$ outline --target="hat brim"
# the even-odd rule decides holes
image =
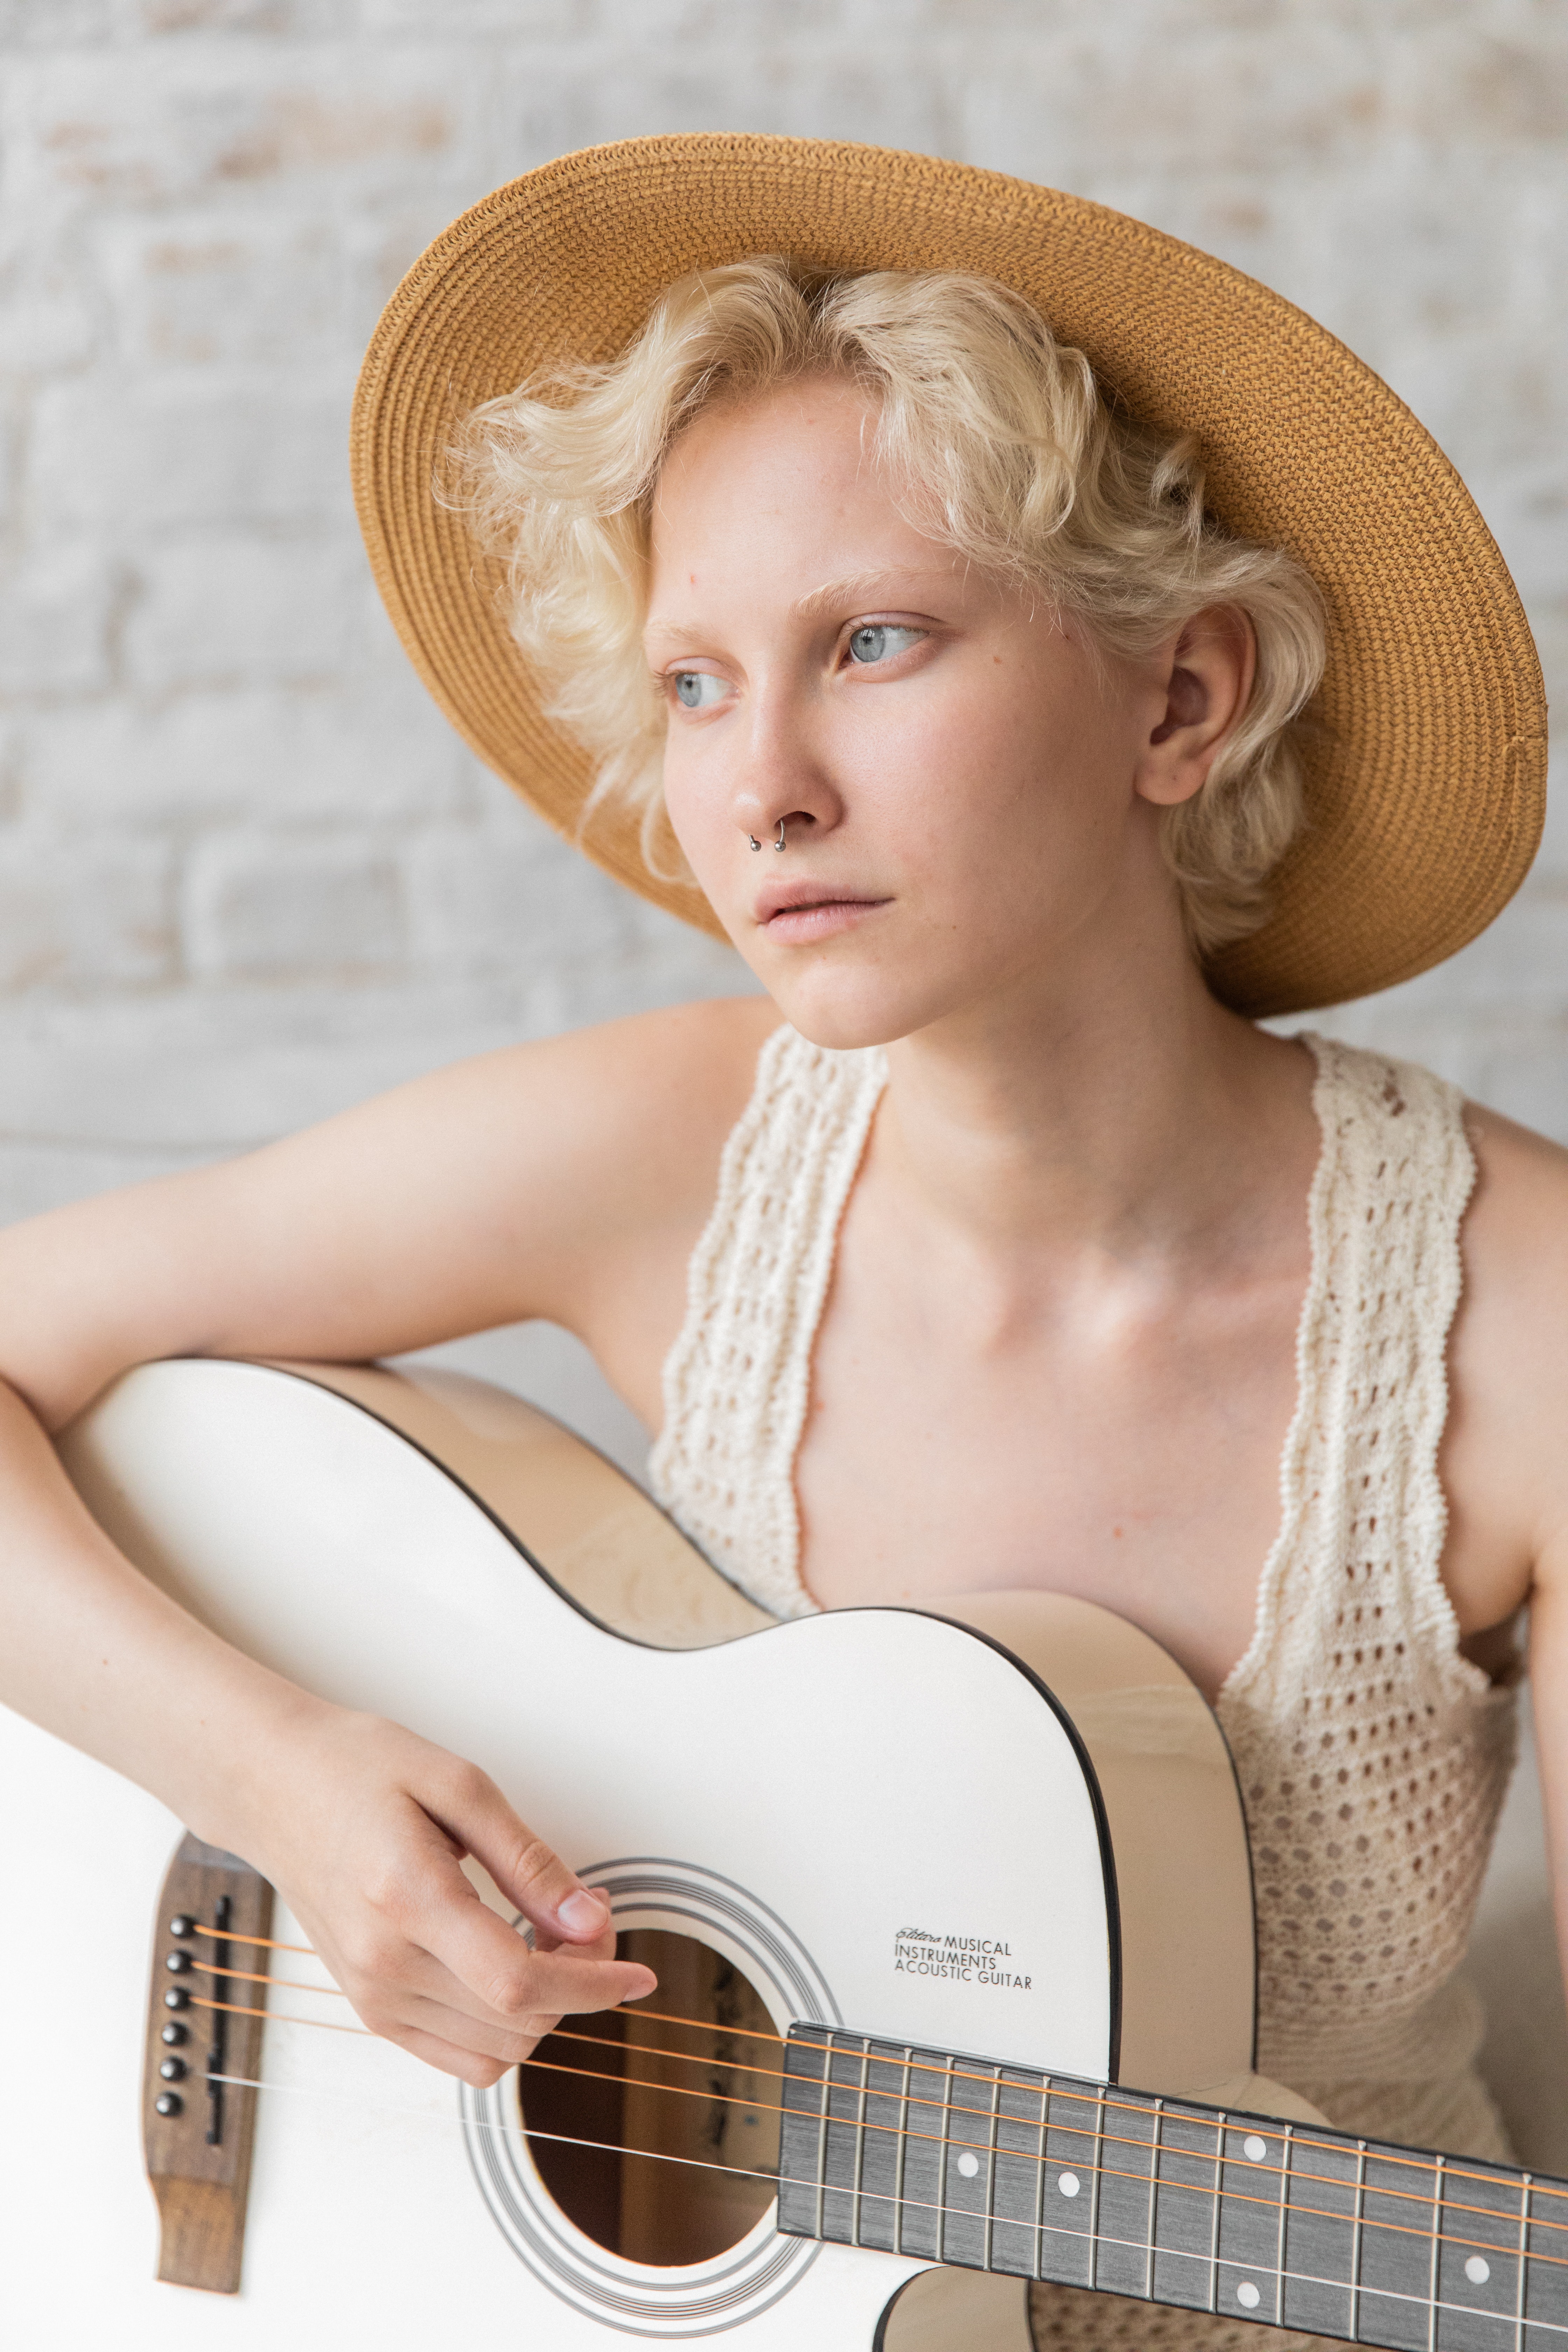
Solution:
[[[1518,593],[1472,499],[1431,436],[1373,371],[1296,307],[1218,259],[1095,203],[948,162],[853,145],[761,137],[698,135],[635,141],[571,155],[508,184],[460,217],[417,260],[387,304],[361,371],[351,436],[354,493],[374,575],[396,629],[430,691],[471,747],[556,828],[631,889],[720,937],[722,927],[700,893],[648,873],[631,814],[607,810],[580,832],[592,772],[581,749],[542,714],[539,683],[505,626],[491,568],[433,488],[458,422],[479,404],[560,362],[605,361],[628,343],[663,288],[686,273],[760,253],[782,253],[837,268],[960,269],[994,277],[1031,299],[1060,340],[1085,352],[1106,391],[1153,429],[1197,436],[1214,511],[1237,534],[1292,551],[1319,583],[1328,612],[1331,653],[1308,743],[1308,824],[1272,881],[1270,919],[1208,961],[1215,992],[1255,1017],[1327,1004],[1391,985],[1437,963],[1483,929],[1521,884],[1537,847],[1545,807],[1545,709],[1540,668]]]

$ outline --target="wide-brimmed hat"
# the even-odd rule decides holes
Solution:
[[[632,889],[719,936],[722,927],[696,887],[657,878],[642,861],[636,814],[609,808],[581,827],[593,772],[582,749],[542,713],[541,685],[507,630],[494,568],[435,490],[458,425],[479,403],[561,363],[606,361],[631,341],[662,289],[687,273],[754,255],[779,254],[836,268],[957,269],[993,277],[1032,299],[1059,340],[1086,352],[1106,392],[1152,429],[1197,436],[1213,512],[1237,534],[1292,551],[1318,583],[1328,609],[1331,654],[1308,739],[1308,824],[1273,879],[1268,923],[1208,960],[1215,993],[1257,1016],[1327,1004],[1408,979],[1472,940],[1518,888],[1537,846],[1544,810],[1545,708],[1532,638],[1505,564],[1462,483],[1430,436],[1374,373],[1300,310],[1231,267],[1131,218],[1078,197],[929,157],[844,144],[762,137],[701,135],[635,141],[571,155],[508,184],[461,216],[416,261],[385,308],[361,372],[351,451],[358,511],[378,585],[405,646],[439,705],[475,751],[557,829]]]

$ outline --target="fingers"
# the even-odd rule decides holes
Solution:
[[[515,1812],[486,1773],[389,1722],[328,1710],[287,1759],[300,1801],[283,1811],[273,1874],[313,1945],[368,2028],[475,2086],[493,2083],[566,2013],[594,2012],[647,1997],[658,1981],[646,1967],[618,1960],[608,1901],[583,1884]],[[530,1923],[534,1947],[483,1901],[461,1866],[470,1853]]]
[[[605,2010],[650,1994],[658,1981],[647,1968],[614,1958],[614,1935],[607,1923],[588,1948],[551,1938],[548,1946],[531,1951],[523,1937],[486,1906],[454,1864],[449,1864],[450,1878],[441,1891],[456,1898],[443,1902],[437,1915],[407,1923],[410,1933],[452,1982],[441,1988],[447,1999],[468,2014],[509,2025],[531,2014]]]
[[[407,2026],[383,2036],[426,2063],[477,2089],[489,2088],[508,2073],[513,2061],[489,2058],[421,2028]]]
[[[462,1768],[453,1791],[450,1811],[441,1814],[442,1826],[487,1869],[497,1885],[535,1927],[571,1942],[586,1944],[598,1940],[609,1927],[610,1906],[602,1892],[586,1887],[547,1844],[526,1826],[487,1775],[472,1766]]]

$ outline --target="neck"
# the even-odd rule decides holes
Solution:
[[[807,2024],[789,2035],[780,2155],[780,2226],[787,2232],[1122,2295],[1410,2352],[1556,2352],[1568,2336],[1568,2188],[1503,2166],[1373,2145],[1329,2127],[1264,2117]]]
[[[992,1249],[1040,1245],[1104,1251],[1116,1258],[1202,1252],[1258,1193],[1266,1171],[1310,1164],[1310,1067],[1300,1051],[1259,1032],[1214,1000],[1183,942],[1165,939],[1139,952],[1120,940],[1077,963],[1068,986],[1058,971],[1034,975],[889,1047],[890,1085],[878,1139],[879,1172],[914,1191],[937,1218]]]

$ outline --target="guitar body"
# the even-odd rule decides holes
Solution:
[[[556,1424],[510,1396],[455,1376],[177,1360],[130,1373],[62,1441],[62,1457],[89,1507],[149,1575],[237,1645],[332,1700],[390,1716],[481,1765],[574,1868],[610,1894],[617,1923],[742,1987],[780,2035],[797,2019],[1256,2110],[1289,2105],[1252,2076],[1252,1927],[1247,1842],[1227,1752],[1205,1703],[1155,1643],[1087,1604],[1034,1595],[969,1596],[939,1612],[858,1610],[775,1624],[714,1572],[637,1488]],[[12,2128],[5,2135],[0,2331],[11,2345],[154,2352],[492,2341],[591,2352],[636,2337],[732,2341],[738,2352],[1026,2352],[1023,2285],[905,2259],[779,2233],[764,2182],[729,2224],[710,2208],[702,2227],[734,2242],[668,2265],[619,2250],[616,2227],[580,2227],[549,2187],[553,2159],[522,2130],[531,2078],[469,2094],[379,2041],[283,2021],[346,2019],[314,1962],[275,1954],[262,2053],[241,2292],[207,2295],[157,2283],[157,2221],[137,2136],[148,1973],[168,1948],[157,1893],[180,1826],[153,1799],[44,1734],[5,1717],[7,1879],[24,1931],[8,1937],[1,2009]],[[660,2192],[697,2174],[694,2157],[664,2159]],[[279,1901],[271,1935],[304,1941]]]

